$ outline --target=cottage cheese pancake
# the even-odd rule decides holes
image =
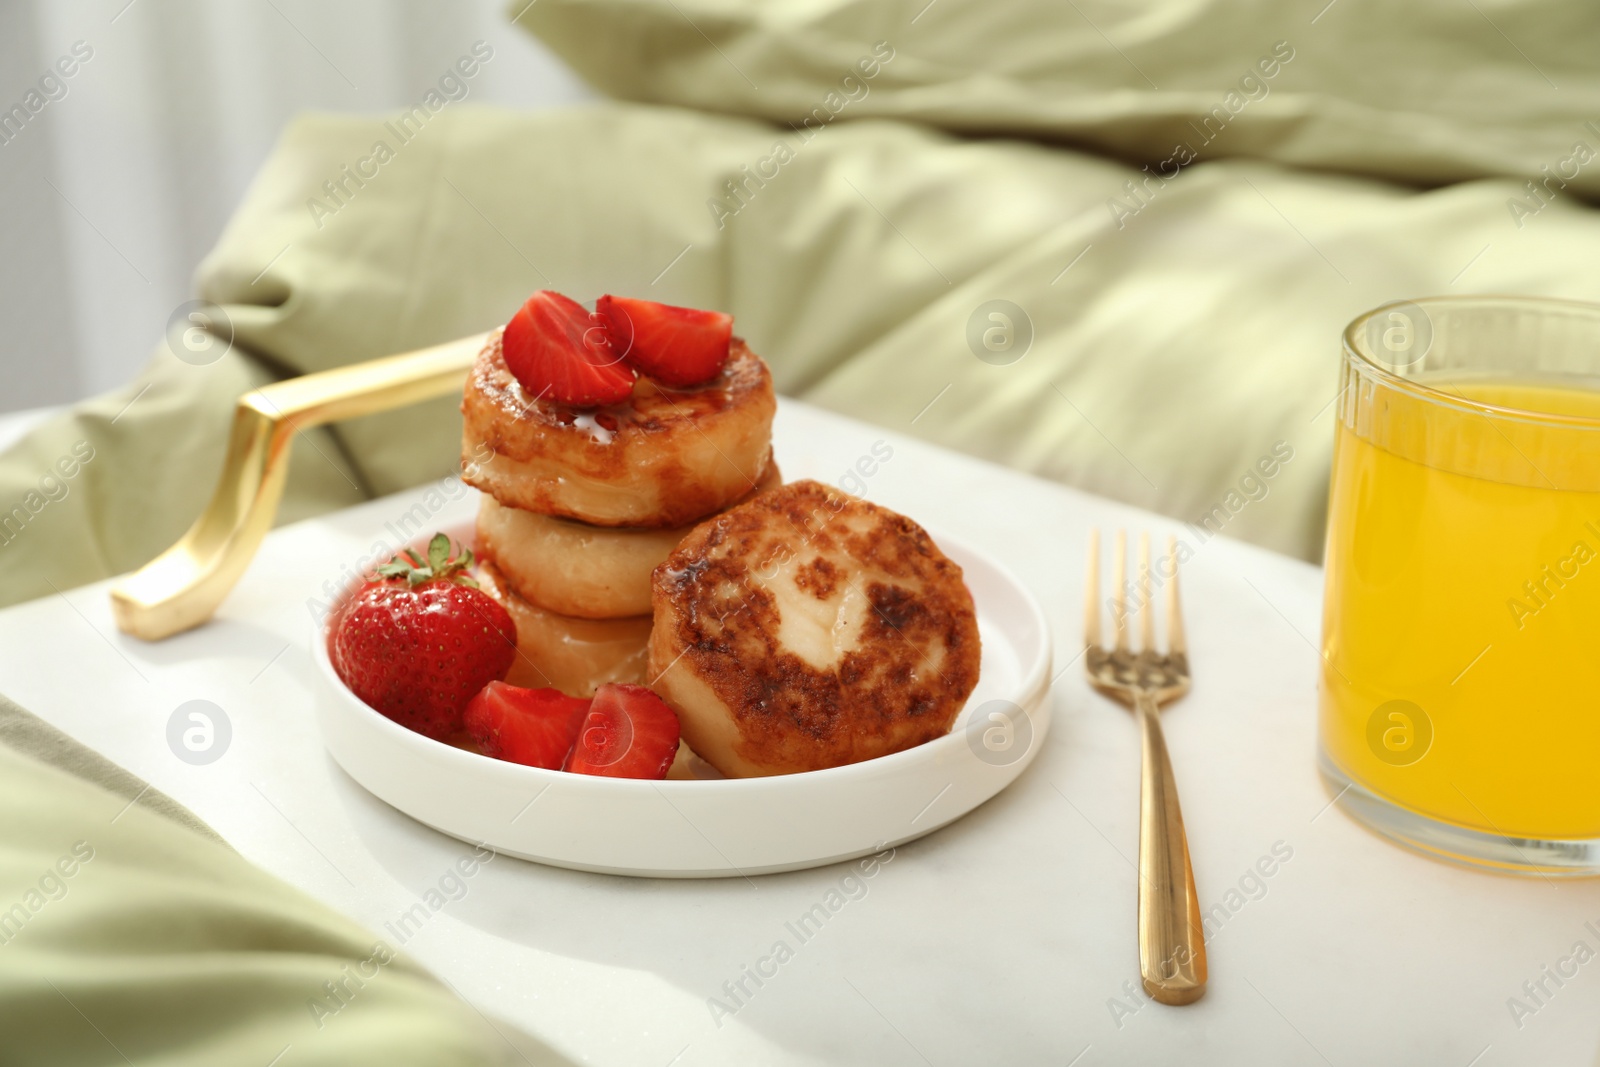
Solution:
[[[697,527],[654,573],[649,675],[653,686],[679,715],[684,739],[697,754],[728,776],[774,775],[836,766],[889,754],[946,734],[978,681],[980,646],[973,602],[958,566],[944,555],[920,526],[903,516],[816,482],[802,481],[767,492]]]
[[[521,597],[548,610],[571,616],[604,619],[651,614],[651,572],[678,546],[694,525],[656,529],[595,526],[503,505],[483,493],[477,523],[477,547],[481,555],[494,564],[511,588]],[[782,481],[776,464],[769,460],[761,477],[747,496],[778,487]]]
[[[770,427],[776,407],[769,368],[739,338],[733,338],[727,363],[708,383],[688,388],[669,388],[650,378],[639,377],[626,401],[593,408],[577,407],[530,395],[507,368],[499,330],[491,336],[469,376],[463,400],[465,480],[508,506],[601,526],[669,528],[684,526],[726,507],[750,492],[762,474],[770,449]]]

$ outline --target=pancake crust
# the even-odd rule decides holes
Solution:
[[[505,365],[499,330],[491,335],[467,379],[462,403],[464,480],[509,506],[597,525],[666,528],[687,525],[724,508],[749,493],[760,476],[769,453],[771,423],[776,407],[769,368],[740,338],[734,338],[726,368],[708,384],[688,389],[669,389],[647,378],[639,379],[628,402],[586,410],[529,396]]]
[[[679,715],[685,740],[696,753],[729,777],[780,774],[825,768],[879,757],[947,734],[979,678],[980,646],[974,606],[958,565],[945,557],[922,528],[906,517],[811,480],[769,491],[698,526],[653,574],[654,625],[649,645],[652,685]]]

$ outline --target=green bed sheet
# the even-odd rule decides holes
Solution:
[[[978,136],[1008,135],[1078,146],[1157,168],[1184,144],[1200,159],[1247,157],[1423,187],[1498,175],[1536,181],[1549,193],[1600,194],[1600,72],[1592,48],[1600,33],[1600,7],[1571,0],[1159,0],[996,3],[992,0],[670,0],[507,0],[505,11],[559,53],[593,84],[613,97],[817,126],[858,118],[895,118]]]
[[[1600,214],[1567,197],[1519,228],[1504,209],[1517,181],[1487,178],[1426,191],[1249,160],[1197,162],[1148,189],[1141,170],[1094,155],[1018,141],[964,139],[904,123],[850,120],[808,134],[759,122],[651,105],[606,104],[529,114],[468,106],[445,109],[402,144],[384,119],[308,115],[290,126],[197,280],[228,321],[232,345],[163,345],[139,381],[54,419],[0,458],[0,601],[20,600],[137,567],[173,541],[201,509],[217,476],[233,399],[254,384],[442,341],[496,325],[535,288],[552,287],[584,300],[609,291],[732,311],[740,333],[771,362],[781,391],[866,420],[1312,560],[1319,556],[1340,329],[1357,312],[1389,300],[1436,292],[1506,291],[1600,298]],[[281,519],[288,521],[442,476],[458,462],[459,416],[450,400],[318,430],[297,444]],[[1274,454],[1284,461],[1269,482],[1251,473]],[[395,154],[378,165],[374,145],[390,142]]]
[[[151,1067],[383,1064],[387,1067],[507,1064],[559,1065],[569,1062],[503,1022],[490,1022],[387,943],[246,862],[182,806],[0,697],[0,962],[0,1064],[82,1067],[131,1063]]]

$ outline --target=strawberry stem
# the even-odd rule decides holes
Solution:
[[[413,587],[435,580],[446,580],[473,588],[479,588],[479,584],[468,572],[474,561],[473,552],[468,548],[462,548],[459,556],[452,551],[452,542],[443,532],[435,534],[428,544],[426,561],[409,547],[375,570],[378,575],[388,579],[405,579],[408,585]]]

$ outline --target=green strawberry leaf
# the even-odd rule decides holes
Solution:
[[[431,569],[436,572],[443,569],[450,558],[451,552],[451,546],[449,538],[443,532],[435,534],[429,543],[427,551],[428,563]]]
[[[443,533],[436,533],[428,542],[426,563],[414,549],[407,548],[388,562],[376,568],[375,573],[382,578],[404,578],[413,587],[438,579],[445,579],[474,588],[481,587],[467,572],[475,560],[471,549],[463,547],[460,556],[453,555],[450,538]]]

